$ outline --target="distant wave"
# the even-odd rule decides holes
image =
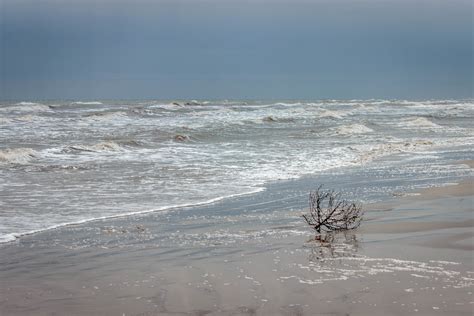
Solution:
[[[165,105],[176,106],[199,106],[208,105],[212,103],[209,101],[205,101],[191,100],[189,101],[174,101],[170,103],[169,103]],[[160,105],[162,105],[161,103]]]
[[[294,106],[299,106],[304,104],[300,102],[291,103],[279,102],[278,103],[274,103],[273,105],[280,106],[285,106],[289,107]]]
[[[400,101],[391,102],[396,105],[414,106],[426,106],[426,102],[413,101],[407,100],[398,100]]]
[[[123,118],[127,116],[127,113],[122,111],[118,111],[114,112],[97,112],[89,113],[83,116],[83,118],[87,119],[100,121],[103,120],[111,120],[116,119]]]
[[[105,141],[107,142],[102,142],[92,145],[71,145],[62,151],[68,153],[73,152],[110,152],[123,150],[123,149],[118,143],[111,141]]]
[[[401,126],[406,127],[412,127],[431,128],[437,128],[441,127],[441,126],[435,123],[434,123],[428,119],[423,117],[419,117],[415,118],[411,118],[400,123]]]
[[[36,121],[41,120],[43,119],[41,117],[37,115],[25,114],[26,115],[21,115],[10,118],[4,118],[0,117],[0,124],[10,124],[22,122],[21,123]]]
[[[38,105],[40,103],[28,102],[18,102],[20,103],[16,103],[15,105],[26,106],[34,105]]]
[[[50,106],[39,103],[27,102],[21,102],[10,106],[2,107],[1,106],[0,111],[15,111],[20,112],[18,111],[27,112],[39,112],[50,111],[52,110]]]
[[[374,131],[370,128],[364,125],[360,124],[350,124],[352,125],[347,125],[341,126],[335,129],[336,134],[343,135],[363,134],[370,133]]]
[[[16,120],[24,122],[30,122],[34,120],[34,119],[38,117],[39,116],[28,115],[30,114],[26,115],[25,115],[17,117]]]
[[[97,101],[91,101],[87,102],[81,101],[75,101],[77,102],[72,102],[72,104],[83,105],[101,105],[104,103]]]
[[[196,100],[193,100],[186,102],[183,104],[188,106],[193,105],[197,105],[195,106],[205,105],[210,104],[208,103],[210,102],[206,101],[201,102]]]
[[[262,119],[263,122],[270,123],[275,122],[290,123],[295,122],[295,119],[291,117],[285,117],[279,118],[271,116],[267,116]]]
[[[346,117],[347,113],[342,111],[337,111],[323,110],[320,114],[319,112],[319,117],[325,118],[342,119],[345,115]]]
[[[15,149],[10,149],[0,150],[0,163],[7,164],[24,164],[29,162],[29,161],[37,156],[37,152],[30,148],[13,148]]]
[[[171,111],[174,111],[182,109],[184,106],[183,104],[175,102],[171,103],[165,104],[155,104],[149,107],[151,109],[159,109]]]

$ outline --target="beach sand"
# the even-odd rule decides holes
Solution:
[[[409,195],[369,206],[362,226],[354,231],[325,236],[320,241],[296,214],[291,214],[290,224],[285,226],[272,225],[271,229],[264,228],[269,223],[250,219],[232,238],[219,236],[230,233],[210,223],[200,223],[187,217],[182,220],[180,229],[166,231],[158,238],[152,232],[152,215],[123,220],[120,224],[88,223],[24,237],[15,243],[2,246],[0,264],[0,315],[472,315],[474,311],[474,245],[473,180],[469,179],[456,185],[422,190],[418,195]]]

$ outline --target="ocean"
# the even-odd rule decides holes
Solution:
[[[70,224],[150,212],[171,212],[180,207],[206,204],[243,195],[258,194],[270,186],[307,178],[327,179],[326,184],[335,189],[342,189],[350,197],[366,203],[379,201],[395,194],[401,194],[425,187],[447,185],[472,174],[469,167],[458,162],[474,157],[474,100],[367,100],[255,101],[231,100],[209,101],[163,100],[127,101],[107,100],[80,102],[55,100],[31,102],[0,102],[0,242],[8,242],[24,235]],[[371,181],[353,184],[345,176],[354,172]],[[301,208],[306,204],[306,196],[291,196],[302,201]]]

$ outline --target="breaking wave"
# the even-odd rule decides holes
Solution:
[[[174,103],[164,104],[157,104],[150,106],[150,109],[157,109],[161,110],[174,111],[182,109],[184,106],[183,104],[176,102],[172,102]]]
[[[124,149],[124,148],[119,145],[118,143],[110,141],[105,141],[107,142],[102,142],[92,145],[72,145],[63,150],[63,152],[69,153],[74,152],[109,152],[120,151]]]
[[[126,112],[120,111],[117,111],[113,112],[99,112],[89,113],[83,116],[84,119],[95,120],[93,121],[111,120],[123,118],[127,116]]]
[[[75,101],[77,102],[73,102],[72,104],[83,105],[101,105],[104,103],[97,101],[84,102],[82,101]]]
[[[373,130],[361,124],[353,124],[349,125],[341,126],[337,128],[336,129],[336,134],[341,135],[343,135],[364,134],[373,132]]]
[[[7,164],[24,164],[29,162],[29,161],[37,156],[37,152],[30,148],[15,148],[13,149],[8,149],[0,150],[0,163]]]
[[[413,140],[415,141],[399,142],[381,144],[373,146],[357,146],[356,148],[362,152],[358,160],[353,162],[360,163],[364,163],[380,157],[387,156],[395,153],[406,152],[411,152],[417,150],[421,150],[426,149],[434,145],[433,141],[425,140]]]
[[[51,107],[50,106],[39,103],[25,102],[21,102],[13,105],[0,108],[1,111],[12,112],[39,112],[52,111]]]
[[[335,111],[327,110],[323,110],[320,114],[319,112],[319,117],[324,118],[341,119],[345,116],[347,115],[347,113],[342,111]]]
[[[401,123],[402,126],[407,127],[411,127],[430,128],[437,128],[441,127],[441,126],[435,123],[434,123],[428,119],[423,117],[419,117],[415,118],[411,118]]]

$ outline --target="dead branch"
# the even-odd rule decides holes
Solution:
[[[309,197],[309,213],[302,215],[306,222],[311,226],[319,233],[323,230],[331,231],[346,230],[357,228],[360,224],[363,216],[362,206],[357,203],[348,201],[341,198],[341,193],[333,190],[323,190],[321,185],[314,191],[310,192]]]

